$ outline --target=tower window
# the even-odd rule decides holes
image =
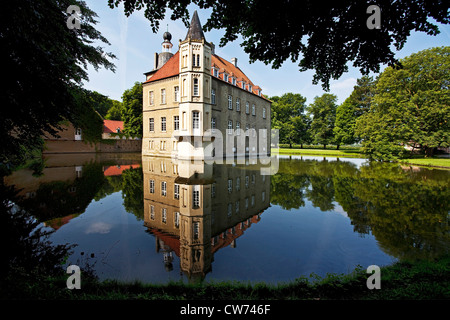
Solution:
[[[195,96],[199,96],[199,87],[198,78],[195,78],[193,81],[193,95]]]
[[[236,111],[240,112],[240,98],[237,98],[236,101]]]
[[[198,129],[200,128],[199,125],[200,122],[199,111],[193,111],[192,113],[193,125],[193,129]]]
[[[154,132],[154,118],[150,118],[149,121],[149,130],[150,132]]]
[[[211,89],[211,102],[212,104],[216,104],[216,94],[215,89]]]
[[[232,110],[232,96],[230,95],[228,95],[228,109]]]

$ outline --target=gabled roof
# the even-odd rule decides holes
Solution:
[[[104,120],[103,127],[103,133],[113,133],[117,132],[117,128],[121,129],[120,130],[120,132],[122,132],[124,127],[124,123],[123,121],[111,120]]]
[[[211,66],[218,68],[221,72],[225,72],[230,76],[227,82],[231,84],[232,79],[231,74],[236,77],[238,82],[241,81],[245,81],[246,84],[252,85],[252,93],[258,95],[257,89],[261,89],[259,86],[255,86],[252,82],[244,73],[241,69],[225,59],[215,54],[211,54]],[[154,81],[163,79],[179,75],[179,51],[177,51],[169,60],[146,81],[143,83],[149,83]],[[218,79],[224,80],[223,74],[219,74]],[[261,95],[262,98],[267,99],[265,96]],[[213,75],[213,71],[211,68],[211,75]],[[240,86],[236,86],[240,88]]]

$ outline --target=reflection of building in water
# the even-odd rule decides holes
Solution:
[[[156,237],[157,241],[157,251],[163,251],[166,268],[170,265],[174,254],[180,257],[180,269],[191,279],[202,278],[210,271],[214,253],[221,248],[228,246],[236,247],[236,240],[251,224],[259,221],[260,215],[270,204],[270,176],[260,175],[260,165],[225,165],[209,164],[199,161],[195,162],[144,156],[142,162],[144,177],[144,216],[145,224]]]
[[[132,155],[116,157],[110,154],[101,154],[97,155],[92,154],[77,154],[75,158],[72,154],[61,154],[49,155],[45,157],[45,166],[42,170],[42,174],[37,176],[29,169],[19,170],[4,178],[5,184],[15,188],[18,198],[16,203],[46,225],[56,230],[78,215],[83,213],[88,205],[107,181],[106,177],[119,177],[126,170],[140,168],[140,158]]]

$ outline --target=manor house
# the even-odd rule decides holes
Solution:
[[[237,59],[233,58],[229,61],[215,54],[214,45],[206,40],[197,13],[195,11],[185,39],[179,41],[179,49],[174,55],[172,51],[171,35],[168,31],[163,34],[162,52],[154,56],[154,69],[146,74],[146,80],[143,84],[143,126],[142,155],[173,157],[179,159],[206,159],[211,157],[228,156],[270,155],[270,130],[271,102],[262,93],[261,88],[253,83],[238,66]]]

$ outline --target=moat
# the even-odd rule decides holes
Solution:
[[[388,265],[398,260],[415,258],[430,259],[449,252],[450,171],[413,167],[387,163],[370,162],[366,159],[278,156],[276,174],[266,175],[257,162],[222,164],[193,163],[131,154],[104,154],[100,156],[83,154],[79,155],[48,155],[42,174],[36,177],[31,170],[16,171],[6,179],[7,184],[15,184],[23,198],[16,203],[30,212],[45,226],[55,230],[50,239],[55,244],[77,244],[67,264],[90,265],[100,279],[136,280],[152,283],[165,283],[169,281],[224,280],[283,282],[314,273],[322,276],[328,273],[349,273],[357,266]]]

